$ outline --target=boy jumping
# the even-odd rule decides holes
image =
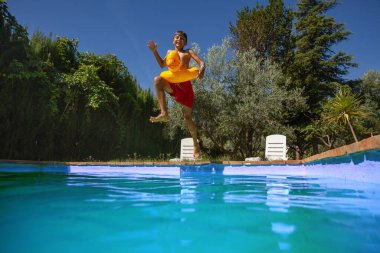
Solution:
[[[192,110],[194,99],[194,94],[191,82],[189,81],[178,83],[170,83],[161,77],[157,75],[154,79],[154,85],[161,112],[158,116],[149,118],[152,123],[159,122],[167,122],[169,119],[166,102],[166,97],[165,92],[174,97],[177,102],[181,104],[185,122],[188,129],[192,137],[194,145],[194,160],[200,157],[200,148],[197,139],[197,129],[195,124],[192,119]],[[187,36],[185,32],[181,31],[177,31],[174,35],[173,40],[173,44],[180,57],[180,65],[179,70],[183,70],[188,69],[191,58],[193,58],[199,66],[199,72],[197,78],[199,81],[203,78],[205,70],[205,64],[192,49],[184,49],[187,43]],[[152,40],[148,40],[148,47],[153,53],[157,61],[161,68],[166,67],[166,56],[163,60],[157,51],[157,45]]]

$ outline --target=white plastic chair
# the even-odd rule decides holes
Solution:
[[[287,151],[286,140],[286,136],[282,135],[274,134],[276,135],[270,135],[266,137],[266,141],[265,156],[267,160],[287,160],[287,154],[286,156]]]
[[[181,140],[180,156],[180,160],[182,161],[187,160],[194,160],[194,155],[193,157],[194,151],[194,146],[193,139],[191,138],[185,138]]]

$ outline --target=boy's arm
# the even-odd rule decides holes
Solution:
[[[199,73],[197,77],[198,80],[202,80],[202,79],[204,76],[205,69],[205,65],[204,63],[193,50],[190,49],[189,52],[192,58],[196,61],[200,68],[199,69]]]
[[[159,64],[161,68],[164,68],[166,66],[165,62],[158,53],[157,50],[157,44],[156,44],[151,40],[148,41],[148,46],[149,48],[153,53],[156,59],[158,64]]]

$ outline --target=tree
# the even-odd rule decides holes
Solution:
[[[342,121],[347,124],[350,130],[355,141],[358,142],[358,139],[354,130],[352,123],[352,118],[356,117],[359,118],[366,118],[368,115],[366,108],[363,106],[361,101],[359,97],[351,92],[349,89],[340,89],[338,93],[336,94],[334,98],[330,99],[324,108],[324,119],[337,122]]]
[[[360,92],[363,97],[365,102],[365,106],[369,109],[370,113],[363,123],[368,131],[371,135],[380,133],[380,71],[369,70],[363,77],[363,79],[360,83]]]
[[[361,83],[361,91],[366,99],[369,100],[373,101],[380,110],[380,73],[379,71],[369,70],[363,77],[363,79]]]
[[[300,95],[300,90],[288,91],[277,84],[285,82],[284,77],[279,67],[268,59],[257,58],[257,53],[254,48],[244,52],[233,51],[228,40],[224,40],[221,46],[214,46],[210,48],[205,59],[207,66],[207,74],[203,81],[194,85],[196,96],[194,113],[200,134],[202,145],[215,155],[228,155],[235,158],[242,158],[255,155],[261,155],[263,141],[265,136],[274,132],[287,134],[292,133],[285,120],[287,113],[294,113],[303,108],[304,100]],[[171,124],[177,127],[181,125],[181,119],[176,117],[170,111],[172,120]]]
[[[44,103],[48,97],[49,90],[43,91],[43,86],[47,84],[44,74],[39,67],[38,63],[30,61],[29,56],[29,44],[28,35],[26,29],[18,23],[15,17],[9,13],[7,5],[5,1],[0,1],[0,137],[1,135],[0,155],[7,158],[24,157],[24,159],[33,157],[36,153],[35,143],[37,137],[49,123],[50,114],[47,112],[49,103]]]
[[[304,87],[304,94],[308,99],[308,103],[312,114],[320,108],[321,104],[325,98],[333,93],[334,89],[329,84],[333,82],[341,82],[349,67],[357,66],[352,61],[352,57],[341,51],[335,53],[331,47],[346,39],[350,33],[345,30],[344,24],[336,22],[333,17],[328,17],[325,13],[337,5],[337,0],[299,0],[295,15],[297,19],[295,24],[296,38],[296,49],[290,73],[297,87]]]
[[[289,119],[293,127],[295,128],[296,142],[291,144],[292,148],[297,150],[300,159],[308,149],[312,148],[314,153],[318,153],[318,144],[321,142],[316,138],[311,138],[306,132],[314,123],[320,120],[321,107],[326,99],[334,94],[335,87],[331,83],[344,83],[343,76],[347,73],[348,68],[356,66],[352,61],[352,57],[341,51],[335,52],[332,48],[340,42],[348,38],[350,32],[345,30],[344,24],[336,22],[333,17],[326,16],[326,12],[330,10],[337,5],[337,0],[299,0],[297,4],[295,28],[295,49],[294,56],[286,73],[292,80],[291,85],[287,89],[299,88],[303,88],[303,96],[307,98],[307,107],[308,109]]]
[[[79,39],[70,39],[63,36],[54,38],[35,31],[29,42],[26,29],[17,23],[15,18],[9,13],[5,2],[0,0],[0,137],[0,158],[7,159],[54,160],[77,160],[94,159],[98,160],[125,159],[132,153],[148,156],[155,156],[170,152],[172,142],[165,140],[161,134],[163,126],[150,124],[147,120],[151,114],[154,107],[154,101],[151,91],[142,90],[135,79],[128,71],[127,67],[114,55],[99,55],[78,52]]]
[[[254,48],[258,58],[265,59],[270,59],[285,68],[291,57],[293,47],[292,30],[293,13],[291,9],[284,7],[283,0],[270,0],[268,5],[265,8],[263,5],[257,4],[255,8],[251,9],[247,7],[237,13],[236,25],[230,24],[230,31],[232,35],[233,43],[234,48],[240,51],[246,51]]]
[[[333,120],[328,121],[322,118],[312,122],[312,123],[308,125],[302,130],[302,134],[304,134],[304,138],[308,144],[309,143],[320,142],[323,146],[322,151],[327,149],[331,149],[335,148],[337,144],[346,144],[342,140],[342,135],[345,135],[345,130],[344,126],[337,121],[331,121]]]
[[[11,63],[17,61],[21,61],[25,60],[27,55],[26,51],[28,46],[28,35],[26,29],[18,23],[15,17],[9,12],[8,7],[6,2],[0,0],[0,79],[2,73],[6,72]]]

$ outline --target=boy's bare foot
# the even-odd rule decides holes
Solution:
[[[200,148],[198,143],[197,142],[194,146],[194,153],[193,155],[194,159],[199,159],[200,155]]]
[[[150,118],[150,122],[153,123],[160,123],[158,122],[164,123],[169,121],[170,120],[168,116],[167,115],[163,115],[161,114],[155,117],[151,116]]]

